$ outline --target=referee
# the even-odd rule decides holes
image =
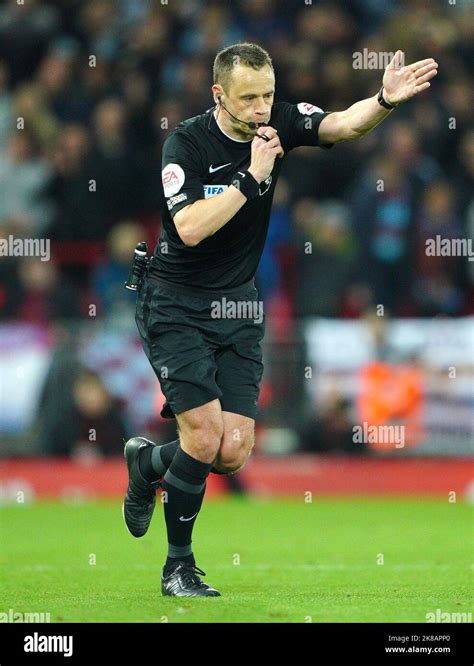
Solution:
[[[215,106],[204,113],[181,122],[165,140],[162,158],[162,183],[167,206],[163,214],[163,230],[137,295],[136,321],[146,354],[157,376],[166,399],[161,416],[177,420],[179,439],[159,447],[143,437],[134,437],[124,445],[130,481],[122,509],[129,533],[138,538],[146,533],[153,514],[156,490],[161,484],[168,539],[168,553],[162,576],[162,594],[173,596],[220,596],[220,592],[201,581],[204,572],[196,566],[192,546],[192,531],[203,501],[208,473],[231,474],[243,467],[253,447],[256,409],[263,367],[260,343],[264,335],[264,317],[253,280],[265,244],[273,196],[284,156],[298,146],[330,147],[336,142],[361,138],[391,113],[393,108],[430,86],[429,80],[437,74],[437,63],[431,58],[403,67],[403,53],[397,50],[384,74],[382,88],[374,96],[356,103],[344,111],[328,113],[310,103],[274,103],[275,77],[270,55],[258,45],[243,42],[220,51],[215,58],[213,94]]]

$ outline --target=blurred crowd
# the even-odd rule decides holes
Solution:
[[[0,234],[51,239],[53,261],[3,259],[0,270],[0,316],[33,321],[87,316],[89,303],[97,304],[99,317],[134,304],[122,287],[133,243],[144,236],[154,246],[159,232],[161,203],[160,150],[167,133],[182,119],[201,113],[212,105],[210,91],[213,58],[218,50],[240,40],[256,41],[272,53],[277,77],[276,100],[312,102],[327,110],[341,110],[379,90],[383,70],[354,68],[354,53],[404,50],[409,61],[433,56],[439,63],[439,74],[431,90],[396,110],[380,128],[361,141],[340,144],[328,152],[301,148],[288,156],[275,202],[267,247],[257,276],[262,296],[280,315],[358,317],[375,301],[401,316],[461,315],[472,311],[473,266],[461,259],[425,256],[425,240],[438,234],[445,238],[473,236],[474,130],[472,124],[472,83],[468,66],[473,54],[473,22],[469,18],[469,2],[360,0],[305,3],[299,0],[168,0],[73,0],[58,2],[9,0],[0,7]]]
[[[161,147],[168,133],[181,121],[211,108],[212,62],[218,50],[238,41],[255,41],[271,53],[276,73],[276,101],[309,102],[337,112],[379,90],[384,69],[354,68],[354,53],[404,50],[408,63],[431,56],[439,62],[439,73],[430,90],[395,110],[379,128],[360,141],[342,143],[327,151],[300,147],[286,158],[274,204],[268,240],[256,279],[276,335],[286,333],[296,319],[312,316],[360,318],[375,304],[383,304],[393,316],[433,317],[440,314],[458,316],[474,313],[474,263],[463,258],[425,256],[427,238],[470,238],[474,229],[474,128],[472,122],[473,25],[470,1],[400,0],[72,0],[59,2],[36,0],[8,0],[0,6],[0,237],[50,238],[52,262],[34,258],[2,257],[0,264],[0,319],[45,323],[92,316],[104,318],[133,314],[134,296],[123,288],[135,243],[145,238],[152,250],[158,238],[163,197],[161,185]],[[81,386],[99,386],[92,374],[85,374],[77,387],[77,403],[86,414]],[[103,408],[115,422],[115,408],[104,401]]]

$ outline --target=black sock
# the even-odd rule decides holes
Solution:
[[[161,446],[147,447],[141,450],[139,460],[139,468],[142,475],[148,482],[152,483],[158,481],[168,468],[179,446],[179,439]]]
[[[227,475],[232,473],[230,472],[218,471],[216,468],[212,467],[211,470],[212,473],[219,475]]]
[[[167,494],[164,499],[164,510],[168,536],[168,555],[165,566],[165,572],[176,560],[194,563],[192,550],[192,530],[204,497],[207,477],[212,467],[212,463],[204,463],[194,458],[180,448],[176,452],[169,468],[164,477],[162,484],[163,489]]]
[[[162,475],[168,469],[177,451],[180,446],[180,442],[179,438],[160,447],[156,453],[152,455],[152,464],[157,471],[161,468],[159,466],[161,462],[161,464],[164,468]]]
[[[184,562],[191,565],[195,565],[195,559],[193,553],[189,554],[191,555],[185,556],[182,555],[177,558],[173,558],[168,555],[165,564],[163,568],[164,575],[167,575],[173,566],[177,561]]]

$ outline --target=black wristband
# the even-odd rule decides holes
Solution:
[[[383,94],[384,87],[382,86],[380,90],[379,91],[377,100],[380,105],[387,109],[392,109],[396,108],[397,105],[393,105],[388,102],[384,99]]]
[[[260,184],[259,184],[248,170],[239,171],[234,174],[230,183],[235,187],[249,200],[253,199],[259,195]]]

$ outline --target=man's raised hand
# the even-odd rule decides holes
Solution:
[[[395,105],[407,101],[415,95],[430,87],[429,81],[437,74],[438,63],[432,58],[425,59],[412,64],[403,66],[404,58],[404,53],[398,49],[387,67],[383,79],[384,97],[387,102]]]
[[[273,128],[269,126],[259,128],[257,133],[252,141],[251,148],[251,163],[249,167],[249,171],[258,182],[261,182],[267,178],[273,169],[274,163],[277,156],[282,157],[284,154],[277,131]],[[270,140],[262,139],[259,135],[265,134]]]

